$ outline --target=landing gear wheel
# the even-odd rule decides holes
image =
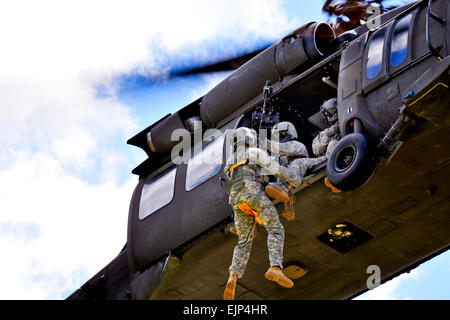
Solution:
[[[358,188],[364,185],[374,173],[377,161],[375,145],[371,137],[360,133],[352,133],[347,135],[338,142],[334,148],[328,160],[327,167],[327,176],[332,185],[338,189],[345,191],[350,191]]]

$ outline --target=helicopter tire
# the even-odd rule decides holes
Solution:
[[[335,146],[328,160],[327,167],[327,175],[328,179],[334,187],[343,191],[349,191],[354,190],[364,185],[372,176],[376,168],[377,160],[375,144],[372,138],[366,134],[358,133],[351,133],[342,138]]]

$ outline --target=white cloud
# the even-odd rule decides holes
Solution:
[[[247,34],[262,35],[266,37],[278,36],[286,30],[293,29],[294,25],[288,21],[286,13],[280,7],[281,1],[240,1],[236,0],[223,2],[202,0],[188,1],[75,1],[70,2],[52,1],[9,2],[3,3],[0,12],[0,37],[3,43],[0,64],[3,77],[8,77],[8,81],[21,82],[24,78],[36,80],[57,80],[72,79],[80,75],[80,71],[88,77],[107,78],[116,72],[126,72],[134,68],[148,72],[154,65],[156,56],[152,56],[152,49],[156,46],[165,50],[176,50],[184,45],[221,37],[240,39],[245,44]]]
[[[60,294],[73,287],[71,275],[83,269],[91,276],[98,271],[119,252],[126,241],[126,232],[128,203],[136,181],[132,178],[120,188],[112,182],[94,186],[66,173],[58,161],[48,155],[38,153],[31,156],[20,154],[10,169],[0,171],[0,203],[1,211],[0,222],[2,253],[10,265],[1,264],[0,281],[2,288],[0,292],[0,299],[11,298],[65,298]],[[22,225],[29,229],[26,234],[15,228]]]
[[[0,36],[2,47],[0,51],[0,245],[6,263],[0,264],[0,299],[25,298],[30,299],[61,298],[99,270],[117,254],[126,240],[126,224],[129,201],[136,180],[132,177],[124,183],[119,183],[118,178],[129,161],[120,149],[127,139],[139,129],[128,107],[119,102],[114,94],[116,76],[134,71],[151,74],[166,59],[157,53],[170,51],[181,57],[195,53],[178,51],[217,38],[232,38],[244,46],[248,35],[278,36],[285,31],[293,28],[281,6],[281,1],[265,0],[215,2],[197,1],[11,1],[0,4]],[[111,91],[108,97],[98,97],[95,87],[101,84]],[[200,50],[196,53],[199,57],[207,57],[207,52]]]
[[[8,154],[4,152],[0,155],[0,164],[10,160],[11,150],[44,150],[53,154],[59,159],[72,162],[76,166],[81,166],[88,153],[95,151],[98,153],[102,151],[102,144],[115,135],[130,136],[136,130],[136,126],[127,108],[111,98],[98,99],[91,88],[87,85],[74,81],[55,84],[36,83],[0,85],[0,149],[9,150]]]

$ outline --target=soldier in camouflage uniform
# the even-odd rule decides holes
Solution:
[[[317,156],[321,156],[325,155],[328,159],[332,151],[339,140],[339,124],[337,123],[332,126],[320,132],[314,139],[312,143],[312,147],[313,153]]]
[[[234,152],[228,160],[224,169],[230,180],[229,187],[229,203],[233,208],[235,225],[239,239],[233,253],[232,263],[229,269],[230,275],[224,293],[224,300],[233,300],[237,279],[243,276],[249,257],[253,241],[255,225],[257,220],[267,229],[268,235],[267,242],[269,254],[270,267],[264,276],[269,280],[277,282],[281,286],[289,288],[293,286],[292,281],[283,274],[282,267],[284,240],[284,229],[279,219],[277,210],[264,192],[262,184],[259,180],[258,176],[263,169],[274,175],[282,178],[294,186],[300,186],[301,180],[294,174],[271,159],[266,152],[256,147],[256,131],[246,128],[238,128],[233,134]],[[243,211],[243,205],[247,205],[255,215],[253,216]]]
[[[330,127],[327,128],[319,133],[313,140],[312,145],[312,149],[314,154],[319,157],[324,156],[328,159],[331,153],[338,142],[340,138],[340,130],[338,121],[337,106],[337,102],[336,98],[334,98],[324,102],[324,103],[320,110],[326,116],[328,123]],[[328,180],[328,178],[325,178],[325,185],[329,188],[334,192],[340,192],[340,190],[334,187]]]
[[[325,155],[328,159],[334,147],[340,139],[340,134],[337,111],[336,98],[334,98],[324,102],[323,106],[320,109],[322,113],[326,116],[329,126],[329,127],[319,133],[314,139],[312,143],[312,149],[314,154],[319,157]]]
[[[298,137],[297,132],[293,124],[289,122],[281,122],[272,129],[271,135],[273,140],[266,140],[261,143],[266,145],[268,150],[279,159],[279,163],[293,172],[302,180],[308,170],[314,166],[326,160],[325,157],[313,158],[309,158],[308,152],[304,144],[295,140]],[[282,215],[289,221],[295,220],[294,201],[295,197],[291,186],[287,185],[285,181],[278,179],[277,183],[271,183],[265,189],[267,194],[271,197],[285,203],[285,209]]]

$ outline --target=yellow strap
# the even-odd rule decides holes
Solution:
[[[414,105],[414,104],[422,99],[438,86],[441,85],[448,89],[448,86],[446,84],[442,83],[438,83],[435,85],[419,98],[410,104],[408,105],[410,106]]]
[[[247,157],[246,159],[242,160],[242,161],[237,163],[230,167],[229,171],[231,172],[236,168],[247,163],[248,161]]]
[[[254,216],[256,222],[261,225],[263,224],[262,220],[259,216],[257,212],[250,207],[251,206],[246,203],[242,203],[238,206],[240,210],[247,214]]]

